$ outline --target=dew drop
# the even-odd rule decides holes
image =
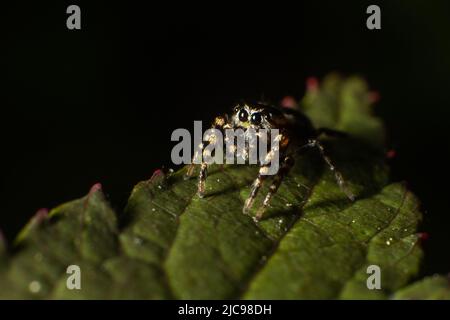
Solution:
[[[217,180],[218,184],[220,181],[219,177]]]
[[[291,207],[293,205],[290,203],[286,203],[287,208],[288,207]]]
[[[389,240],[385,242],[387,243],[386,244],[389,246],[391,243]]]
[[[160,185],[158,185],[158,189],[162,189],[162,186]]]
[[[169,171],[169,173],[173,173],[174,171],[174,169],[170,168]]]
[[[154,208],[152,208],[152,211],[155,212],[157,210]]]
[[[356,221],[357,220],[352,220],[352,223],[355,223]]]
[[[29,287],[29,291],[33,293],[37,293],[41,290],[41,286],[40,282],[36,281],[32,281],[31,283],[30,281]]]

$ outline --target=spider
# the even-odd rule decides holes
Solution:
[[[336,168],[333,162],[325,152],[325,150],[318,137],[323,134],[334,136],[344,135],[343,133],[327,128],[314,128],[309,118],[298,110],[273,106],[263,103],[240,103],[235,106],[231,115],[225,115],[216,117],[213,122],[211,128],[218,129],[222,131],[226,129],[244,129],[252,128],[256,130],[261,129],[279,129],[279,157],[280,164],[262,204],[254,217],[255,222],[261,219],[273,196],[277,191],[282,182],[294,164],[294,156],[296,152],[309,148],[316,148],[329,168],[334,174],[337,183],[341,189],[352,202],[356,198],[348,188],[342,175]],[[260,168],[257,176],[251,186],[251,191],[243,206],[243,213],[248,214],[253,205],[254,201],[264,182],[268,176],[264,174],[267,170],[270,163],[262,163],[258,161]],[[204,160],[200,165],[200,171],[198,181],[198,196],[203,197],[205,193],[205,185],[207,174],[208,165]],[[195,166],[193,163],[188,167],[186,178],[192,177]],[[200,152],[204,152],[204,147],[203,143],[200,147]],[[209,142],[215,137],[210,137]]]

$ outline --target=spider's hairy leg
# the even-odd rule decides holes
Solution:
[[[279,156],[281,151],[284,155],[284,152],[287,148],[289,141],[286,135],[280,134],[276,137],[280,144],[275,147],[272,147],[271,151],[266,155],[265,163],[261,166],[259,171],[258,176],[252,185],[251,191],[250,195],[245,202],[243,210],[243,213],[247,214],[251,208],[258,193],[270,169],[270,167],[275,156]],[[259,218],[257,215],[254,219],[256,222]],[[267,203],[267,205],[270,201],[270,197]],[[278,168],[277,173],[280,172]]]
[[[205,185],[207,176],[208,164],[205,160],[205,156],[211,156],[206,154],[205,145],[202,143],[200,147],[202,154],[202,161],[200,167],[200,173],[199,173],[197,193],[200,198],[203,198],[205,193]],[[223,130],[230,127],[229,126],[226,116],[220,116],[215,118],[212,125],[211,124],[211,129]],[[217,138],[215,134],[210,134],[207,138],[208,144],[215,143]],[[192,174],[193,169],[188,168],[188,173]]]
[[[191,164],[188,165],[187,171],[184,178],[187,180],[188,179],[193,176],[196,166],[194,159],[196,159],[200,157],[200,153],[203,157],[204,147],[205,149],[205,145],[203,142],[198,146],[200,150],[197,150],[192,158]],[[228,120],[226,115],[224,116],[219,116],[215,118],[211,126],[211,128],[216,129],[222,129],[228,126]]]
[[[287,155],[283,160],[281,166],[273,180],[271,186],[270,184],[269,190],[263,202],[263,205],[259,208],[257,213],[255,217],[255,221],[259,221],[262,217],[267,207],[268,207],[273,196],[277,191],[282,182],[293,166],[295,161],[293,157]]]
[[[184,178],[186,180],[192,177],[195,170],[196,166],[192,160],[191,164],[189,164],[185,175]],[[204,145],[202,144],[201,143],[200,150],[202,153],[203,151]],[[197,157],[199,155],[195,155],[194,154],[193,159]],[[199,153],[198,151],[197,153]]]
[[[340,188],[352,202],[356,199],[354,195],[349,189],[342,175],[336,168],[336,167],[332,161],[331,158],[326,155],[325,150],[322,144],[316,139],[310,139],[307,145],[305,146],[312,147],[316,147],[319,151],[322,157],[327,164],[330,170],[334,173],[336,181]]]
[[[244,214],[248,214],[260,189],[264,181],[267,176],[263,174],[264,172],[268,170],[269,165],[265,165],[265,166],[260,167],[260,169],[257,177],[252,184],[251,189],[250,195],[249,196],[246,200],[244,204],[243,211]]]
[[[201,164],[199,176],[197,193],[200,198],[203,198],[205,193],[205,185],[206,181],[208,164],[206,162],[202,162]]]

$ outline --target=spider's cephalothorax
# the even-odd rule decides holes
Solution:
[[[280,108],[260,103],[241,103],[234,107],[231,115],[217,116],[213,122],[212,128],[221,130],[230,129],[277,129],[279,130],[278,138],[279,158],[280,165],[262,205],[253,219],[259,220],[268,206],[272,197],[277,191],[284,178],[292,167],[294,163],[294,153],[300,150],[307,148],[314,147],[318,150],[330,169],[334,173],[337,183],[350,200],[354,201],[354,196],[346,186],[344,179],[331,160],[325,153],[324,148],[318,140],[318,136],[322,134],[339,134],[339,132],[324,128],[320,129],[315,129],[309,119],[303,114],[297,110],[285,108]],[[271,162],[259,163],[260,167],[258,175],[251,187],[251,192],[244,205],[243,212],[248,213],[264,181],[268,176],[265,174]],[[203,198],[205,191],[205,184],[207,173],[208,164],[202,161],[200,168],[198,187],[198,195]],[[187,176],[190,177],[194,171],[194,163],[187,170]],[[208,139],[210,143],[216,138],[211,135]],[[205,146],[202,143],[200,152],[203,152]]]

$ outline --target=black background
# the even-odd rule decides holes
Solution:
[[[449,273],[450,220],[448,187],[449,167],[448,142],[450,49],[450,4],[445,1],[334,2],[312,1],[290,5],[181,5],[174,2],[163,5],[135,2],[74,2],[46,1],[2,5],[0,61],[2,83],[0,91],[1,126],[0,225],[7,239],[11,240],[25,222],[41,207],[52,207],[62,202],[83,196],[95,182],[101,182],[114,207],[122,208],[134,183],[150,177],[154,169],[170,166],[171,132],[180,127],[192,129],[194,120],[210,121],[214,115],[227,111],[234,102],[244,98],[258,98],[262,95],[276,102],[286,95],[302,96],[308,76],[321,77],[333,69],[346,74],[359,73],[382,95],[375,112],[387,122],[391,145],[399,155],[392,163],[394,180],[405,180],[422,201],[425,218],[420,230],[429,232],[430,238],[425,244],[426,258],[423,273]],[[66,27],[66,9],[69,4],[79,4],[82,12],[82,30],[70,32]],[[379,4],[382,15],[382,30],[366,29],[366,9],[369,4]]]

